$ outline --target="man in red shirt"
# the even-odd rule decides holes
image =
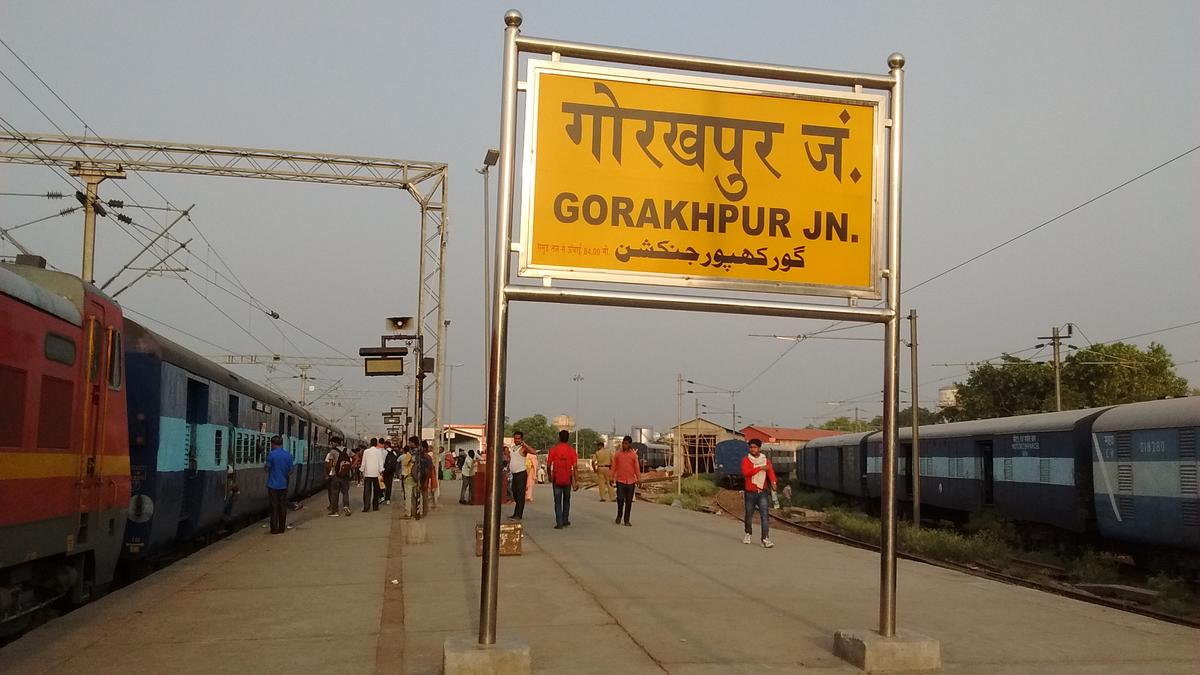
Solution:
[[[578,461],[577,452],[568,444],[569,434],[568,430],[559,430],[559,443],[550,449],[547,459],[550,480],[553,487],[555,516],[556,522],[555,529],[562,529],[569,526],[571,492],[578,489],[577,463]]]
[[[612,458],[612,479],[615,483],[616,488],[617,516],[613,523],[617,524],[622,523],[626,526],[630,526],[630,514],[635,488],[640,482],[640,470],[637,452],[633,449],[631,436],[624,436],[620,450]]]
[[[759,510],[761,525],[761,540],[763,548],[772,548],[774,545],[768,537],[769,531],[768,519],[769,495],[766,485],[769,480],[771,489],[775,489],[777,481],[773,467],[769,459],[761,453],[761,440],[751,439],[749,443],[749,454],[742,460],[742,472],[745,478],[744,495],[744,544],[750,544],[752,540],[752,518],[755,508]]]

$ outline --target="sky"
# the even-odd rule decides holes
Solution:
[[[940,388],[964,377],[970,365],[1009,352],[1044,361],[1051,351],[1032,349],[1055,326],[1074,325],[1076,346],[1155,332],[1129,341],[1164,343],[1193,387],[1200,383],[1200,303],[1196,253],[1200,248],[1200,149],[1200,114],[1194,38],[1200,6],[1193,2],[643,2],[521,2],[524,35],[832,70],[885,73],[890,52],[906,55],[902,285],[906,290],[1035,227],[1035,231],[902,295],[902,313],[919,312],[919,401],[933,408]],[[0,68],[0,118],[22,132],[84,131],[84,126],[55,94],[101,136],[368,155],[448,163],[447,352],[448,422],[479,423],[483,417],[483,178],[476,172],[488,147],[498,147],[504,3],[111,2],[80,15],[80,3],[19,1],[0,6]],[[177,236],[195,240],[178,260],[186,278],[148,275],[119,299],[151,328],[201,353],[279,353],[334,357],[377,342],[386,316],[413,314],[416,308],[419,212],[412,198],[398,191],[152,173],[122,181],[129,198],[108,181],[100,195],[158,207],[197,205]],[[882,347],[879,341],[810,339],[800,342],[750,336],[810,334],[829,326],[829,321],[517,303],[511,305],[507,417],[573,415],[584,426],[626,434],[634,426],[665,431],[675,423],[677,373],[711,394],[684,397],[684,420],[701,404],[707,417],[729,426],[735,404],[739,423],[805,427],[839,415],[873,417],[881,413]],[[315,378],[318,411],[364,432],[382,430],[379,410],[404,403],[406,378],[366,378],[355,368],[320,367]],[[79,272],[82,216],[77,213],[22,228],[13,235],[59,268]],[[0,164],[0,193],[32,193],[75,189],[45,167]],[[109,220],[100,220],[95,275],[106,280],[140,247]],[[0,228],[55,214],[67,202],[1,195]],[[237,371],[296,395],[295,370],[240,366]],[[233,286],[207,270],[227,264],[248,292],[229,295],[213,285]],[[246,303],[247,294],[312,336],[272,320]],[[827,335],[878,339],[883,329],[872,324]],[[144,226],[161,226],[175,213],[132,211]],[[903,350],[901,387],[909,390],[908,352]],[[11,52],[20,56],[55,93],[43,86]]]

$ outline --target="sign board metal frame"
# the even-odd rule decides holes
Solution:
[[[706,78],[653,71],[619,69],[594,65],[530,59],[527,64],[527,99],[522,163],[520,241],[518,274],[524,277],[752,291],[876,299],[881,297],[879,271],[884,249],[884,229],[880,209],[884,201],[883,150],[885,96],[857,91],[846,92],[746,81]],[[542,90],[542,76],[546,74],[589,79],[599,82],[628,83],[658,87],[778,99],[790,102],[805,102],[869,108],[872,117],[870,147],[870,204],[866,207],[870,214],[868,260],[865,266],[867,284],[858,285],[780,281],[722,279],[719,274],[701,272],[686,274],[622,271],[602,266],[580,267],[540,264],[533,261],[537,231],[536,214],[539,124],[551,124],[541,119],[538,105]],[[791,237],[785,241],[772,240],[776,247],[791,248],[792,244],[821,246],[824,242],[814,242],[800,236],[806,224],[801,218],[790,222]],[[633,237],[674,238],[677,231],[637,228]],[[602,124],[597,113],[590,134],[617,124],[616,119]],[[576,241],[586,241],[589,229],[597,226],[583,224],[581,217],[581,234]],[[614,107],[614,117],[641,112]],[[781,136],[800,124],[779,125]],[[720,160],[719,147],[708,147],[709,151]],[[648,121],[646,128],[656,130],[656,124]],[[698,180],[708,182],[708,176],[701,173]],[[752,147],[752,138],[746,138],[746,148]],[[668,162],[672,155],[658,151]],[[600,148],[599,139],[593,139],[594,147]],[[610,133],[610,137],[621,139],[623,135]],[[699,142],[708,143],[706,132]],[[608,230],[608,223],[598,226]]]
[[[522,301],[712,312],[877,323],[884,325],[883,374],[883,476],[894,476],[896,467],[900,288],[901,177],[904,57],[896,52],[887,57],[888,74],[853,73],[613,47],[524,36],[520,32],[523,16],[514,9],[505,14],[500,123],[500,158],[494,257],[486,422],[487,447],[502,447],[506,381],[509,302]],[[885,253],[877,282],[884,290],[882,307],[858,307],[853,295],[846,306],[707,294],[676,294],[555,287],[547,276],[541,287],[510,283],[510,252],[520,252],[525,242],[514,243],[511,239],[516,188],[518,96],[529,84],[517,81],[521,53],[547,55],[557,62],[563,57],[652,68],[837,87],[861,94],[865,88],[883,92],[887,101],[882,123],[887,133],[884,171],[877,177],[886,184],[886,211],[883,236],[878,240]],[[498,602],[501,474],[499,462],[487,464],[488,497],[485,501],[479,632],[480,645],[495,645]],[[884,638],[896,635],[896,523],[895,480],[881,480],[881,530],[879,632]]]

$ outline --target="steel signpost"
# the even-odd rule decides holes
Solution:
[[[662,309],[878,323],[884,326],[883,374],[884,420],[882,476],[895,476],[898,377],[903,55],[891,54],[886,74],[852,73],[621,48],[520,35],[521,13],[506,12],[500,120],[500,148],[485,446],[501,448],[505,402],[509,303],[519,301]],[[501,477],[498,462],[488,463],[478,645],[496,645]],[[876,637],[896,642],[895,612],[895,479],[882,481],[879,630]],[[512,241],[518,167],[521,180],[520,241]],[[516,144],[520,93],[526,93],[524,148]],[[510,252],[518,252],[517,277],[538,279],[541,283],[516,283],[510,272]],[[527,58],[526,80],[518,81],[522,53],[549,56],[550,60]],[[664,287],[672,292],[614,289],[619,284]],[[842,298],[842,304],[810,302],[799,296]],[[883,301],[872,307],[858,306],[862,299]],[[835,646],[858,634],[837,635]]]

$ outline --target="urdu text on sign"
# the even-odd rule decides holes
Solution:
[[[525,276],[742,289],[877,298],[881,227],[878,208],[881,177],[882,96],[802,89],[531,60],[529,74],[520,274]]]

